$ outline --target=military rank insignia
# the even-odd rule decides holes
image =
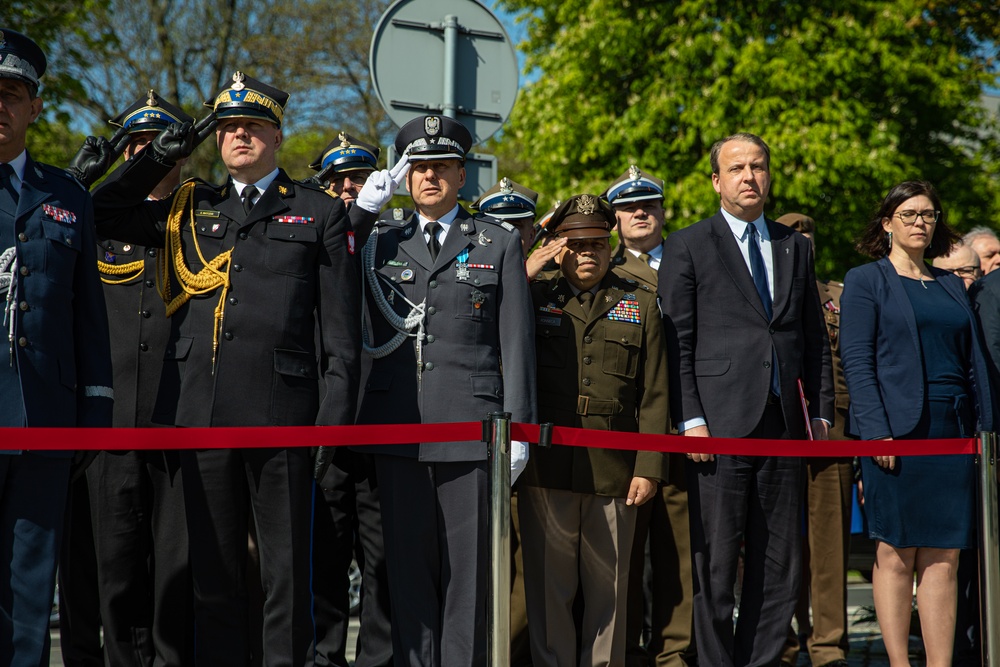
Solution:
[[[277,189],[282,196],[286,196],[289,192],[288,188],[287,187],[283,185],[279,185]]]
[[[622,321],[637,324],[641,324],[641,317],[639,304],[634,294],[627,294],[608,312],[607,319],[615,321]]]
[[[72,224],[76,222],[76,214],[71,211],[53,206],[48,204],[43,204],[43,210],[46,215],[52,219],[61,222]]]

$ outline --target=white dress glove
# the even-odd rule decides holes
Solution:
[[[511,465],[510,482],[512,486],[525,468],[528,461],[529,451],[527,442],[519,441],[511,441],[510,463]]]
[[[403,155],[393,168],[374,172],[367,179],[354,204],[369,212],[377,214],[391,199],[395,191],[404,178],[408,170],[409,160],[408,155]]]

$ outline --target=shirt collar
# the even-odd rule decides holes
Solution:
[[[724,208],[720,211],[730,227],[732,232],[740,241],[744,241],[748,231],[747,222],[736,217],[728,212]],[[762,241],[771,241],[763,213],[758,218],[752,221]]]
[[[259,194],[263,194],[279,173],[279,171],[276,167],[272,172],[252,184],[257,188]],[[238,195],[242,198],[243,190],[250,184],[244,183],[233,178],[233,183]]]
[[[650,250],[645,253],[650,257],[658,261],[662,261],[662,255],[663,247],[662,242]],[[636,250],[632,249],[628,249],[628,251],[638,258],[642,254],[641,251]]]
[[[457,217],[459,210],[458,204],[456,204],[454,208],[445,215],[440,217],[437,221],[446,234],[449,230],[451,225]],[[432,220],[418,213],[418,218],[421,230],[425,232],[426,225]]]
[[[20,192],[24,171],[26,167],[27,157],[26,151],[22,151],[19,155],[8,163],[11,166],[16,177],[16,181],[12,184],[16,191]]]

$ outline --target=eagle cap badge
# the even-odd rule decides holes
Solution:
[[[577,202],[577,206],[578,212],[584,215],[592,215],[596,209],[597,203],[596,199],[593,196],[585,194],[580,196]]]
[[[425,133],[430,136],[434,136],[439,135],[441,123],[440,118],[436,116],[426,116],[424,125]]]
[[[629,168],[629,178],[632,180],[639,180],[641,177],[641,172],[636,165],[632,164]]]
[[[245,82],[245,74],[240,71],[236,71],[232,76],[233,83],[230,88],[235,91],[239,91],[245,88],[244,80]]]

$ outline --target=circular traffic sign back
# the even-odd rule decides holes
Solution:
[[[471,131],[475,145],[483,142],[499,129],[511,112],[518,89],[518,65],[513,46],[503,26],[490,10],[475,0],[398,0],[385,11],[375,29],[370,50],[370,69],[376,94],[390,118],[399,126],[419,116],[438,114],[456,118]]]

